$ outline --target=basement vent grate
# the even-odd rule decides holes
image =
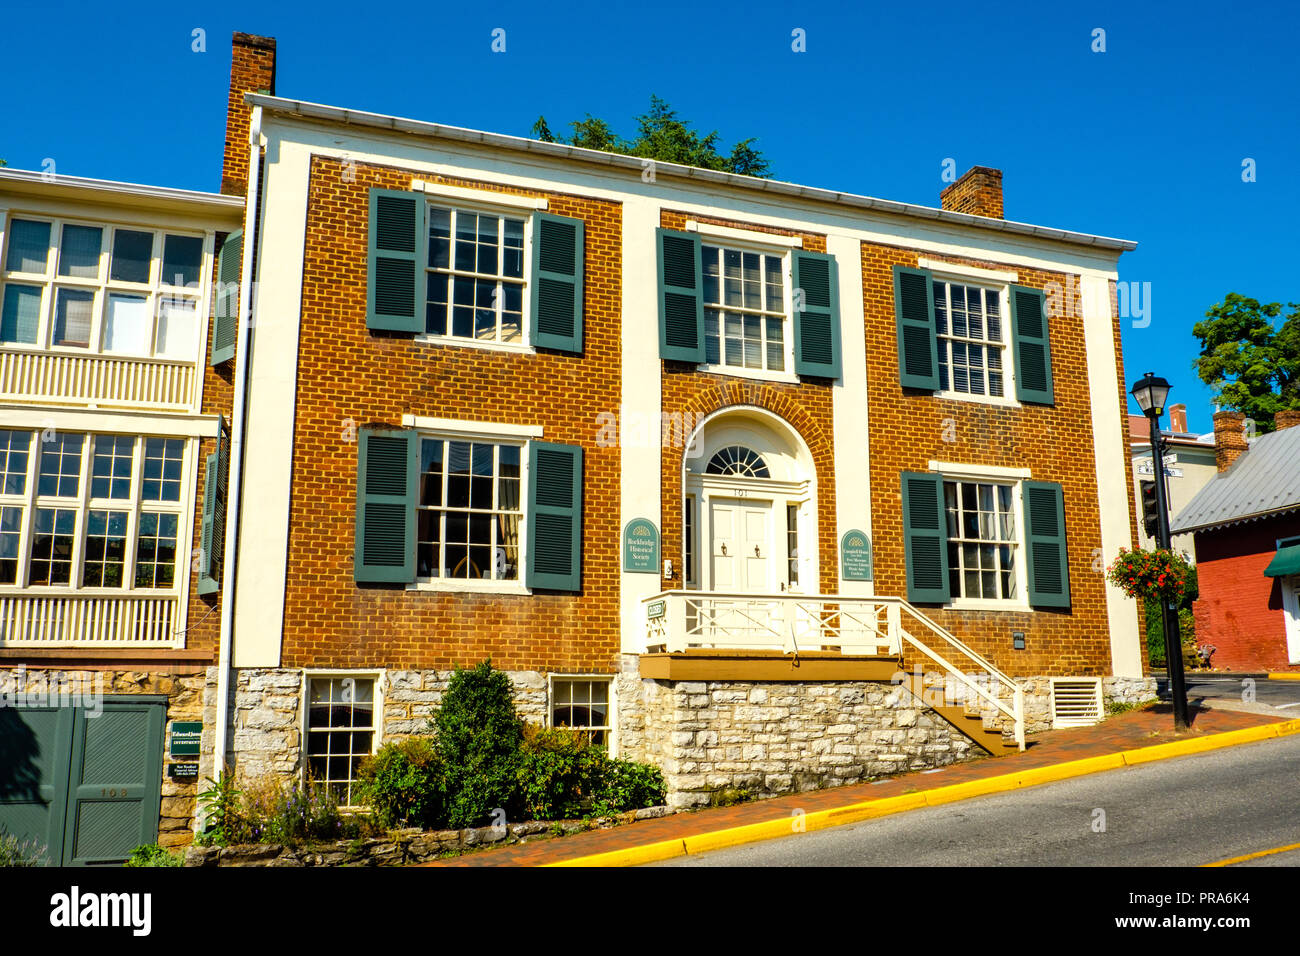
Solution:
[[[1088,726],[1098,723],[1103,718],[1101,678],[1051,678],[1050,683],[1053,728]]]

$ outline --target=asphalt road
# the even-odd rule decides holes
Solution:
[[[1197,866],[1300,842],[1300,739],[1299,735],[1139,766],[891,816],[872,821],[668,861],[661,866]],[[1239,864],[1255,866],[1300,866],[1300,849]],[[1105,832],[1094,832],[1094,826],[1103,820]]]
[[[1253,695],[1254,702],[1271,706],[1284,715],[1300,718],[1300,680],[1269,680],[1265,678],[1248,678],[1249,684],[1241,676],[1201,675],[1191,672],[1185,678],[1189,703],[1194,704],[1199,700],[1206,700],[1212,704],[1216,700],[1246,702]],[[1167,681],[1160,677],[1158,682],[1161,698],[1168,699]]]

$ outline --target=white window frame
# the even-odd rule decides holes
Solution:
[[[373,682],[372,737],[370,755],[377,753],[384,735],[384,690],[386,685],[385,674],[382,670],[366,669],[303,669],[300,697],[300,714],[301,740],[299,780],[305,788],[309,774],[309,736],[311,732],[311,695],[310,682],[314,679],[326,679],[337,680],[351,678],[355,680],[369,680]],[[341,804],[342,809],[361,809],[363,804]],[[349,792],[352,785],[355,781],[349,781]]]
[[[531,426],[496,425],[482,422],[463,422],[403,415],[403,424],[417,430],[417,442],[426,439],[511,445],[520,448],[520,501],[518,577],[515,581],[503,580],[419,578],[405,587],[409,591],[484,593],[530,595],[533,591],[526,585],[528,546],[528,497],[532,479],[529,438],[542,438],[542,428]],[[417,502],[416,511],[422,510]]]
[[[696,371],[722,375],[768,381],[797,384],[800,380],[794,369],[793,272],[793,244],[754,241],[737,229],[725,235],[711,227],[707,230],[699,228],[701,252],[706,245],[722,249],[724,253],[729,250],[775,257],[781,259],[782,293],[783,370],[755,369],[725,364],[725,312],[739,310],[744,314],[754,314],[754,310],[702,302],[703,311],[714,309],[724,313],[723,326],[719,330],[719,363],[701,362]],[[766,363],[766,330],[764,322],[763,337],[763,358]],[[725,277],[719,275],[720,294],[725,297],[724,287]],[[765,279],[760,281],[763,297],[767,295]],[[765,319],[775,314],[758,310]]]
[[[208,292],[214,235],[195,229],[57,216],[9,209],[0,231],[0,303],[7,285],[38,286],[42,291],[36,343],[0,342],[2,350],[102,357],[135,361],[198,364],[206,341]],[[151,323],[148,354],[104,350],[109,298],[113,293],[146,297]],[[69,225],[101,229],[101,246],[96,277],[60,276],[57,271],[64,227]],[[53,345],[58,294],[62,288],[94,293],[88,345]],[[14,220],[49,223],[50,236],[44,273],[10,272],[7,267]],[[110,279],[113,242],[118,231],[152,233],[149,280],[143,284]],[[157,353],[161,309],[165,302],[178,299],[194,303],[194,342],[189,356],[168,356]],[[167,235],[201,240],[201,250],[198,280],[191,286],[175,286],[163,280],[163,260]]]
[[[949,287],[954,284],[998,293],[1000,302],[1003,396],[973,394],[952,389],[951,365],[949,367],[949,388],[935,391],[935,395],[940,398],[1017,408],[1022,407],[1016,396],[1016,366],[1011,331],[1010,283],[1015,277],[1005,281],[1001,274],[982,270],[961,271],[946,265],[931,268],[930,282],[943,282]],[[936,327],[936,348],[942,350],[941,340],[953,341],[955,336],[939,334]],[[985,346],[993,344],[992,340],[986,340]],[[987,380],[987,364],[984,372]],[[987,316],[984,324],[987,330]],[[951,331],[951,318],[948,322]]]
[[[453,267],[455,252],[455,218],[453,223],[449,248],[449,267],[445,273],[428,267],[427,254],[421,268],[425,279],[420,304],[423,330],[415,336],[415,341],[426,344],[474,348],[520,354],[537,354],[531,338],[531,293],[535,279],[532,273],[533,219],[531,213],[517,205],[498,203],[478,198],[477,191],[466,190],[471,196],[447,195],[434,190],[431,184],[424,184],[426,210],[426,251],[428,241],[428,213],[431,208],[449,209],[454,215],[462,212],[494,216],[502,220],[498,234],[498,257],[500,262],[505,218],[523,219],[522,280],[515,280],[499,275],[492,277],[485,274],[460,272]],[[520,338],[516,341],[485,340],[451,335],[454,289],[454,281],[457,276],[516,283],[521,286]],[[435,334],[427,332],[427,278],[434,270],[449,276],[448,296],[447,333]],[[499,301],[497,309],[498,334],[500,330],[501,305]]]
[[[185,597],[191,569],[191,549],[195,498],[193,480],[197,440],[187,437],[147,435],[101,430],[68,429],[58,434],[80,434],[83,438],[77,496],[61,497],[38,494],[39,474],[43,445],[41,431],[2,425],[3,430],[31,433],[24,493],[0,496],[0,506],[22,508],[17,577],[14,584],[0,584],[0,595],[80,595],[102,597]],[[69,578],[68,584],[29,585],[36,510],[64,509],[76,512]],[[102,510],[128,512],[122,587],[83,586],[89,512]],[[143,513],[173,514],[177,516],[177,540],[172,586],[149,588],[134,586],[140,522]],[[133,438],[130,496],[125,499],[91,498],[95,439],[101,435]],[[182,441],[180,494],[177,501],[143,501],[144,446],[149,438]]]
[[[558,726],[554,723],[555,695],[555,686],[557,681],[569,682],[584,681],[600,682],[607,684],[607,717],[608,725],[601,727],[576,727],[570,729],[581,730],[604,730],[606,737],[605,746],[610,756],[617,756],[617,739],[616,674],[570,673],[547,674],[547,692],[546,727],[553,728]]]
[[[956,610],[1032,611],[1028,596],[1027,550],[1023,490],[1024,481],[1032,478],[1029,469],[971,465],[934,461],[929,461],[929,470],[939,475],[941,482],[975,482],[1012,487],[1012,507],[1015,520],[1015,573],[1018,598],[1006,599],[968,598],[952,594],[945,607]],[[951,539],[947,536],[946,497],[941,502],[944,524],[944,546],[946,550]]]

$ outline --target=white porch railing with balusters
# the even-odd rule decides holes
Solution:
[[[178,647],[184,644],[178,633],[178,598],[174,595],[141,596],[0,594],[0,647],[52,647],[56,646],[109,647]]]
[[[745,650],[778,650],[792,654],[810,651],[837,651],[845,655],[900,656],[908,646],[939,667],[949,680],[964,688],[968,700],[983,702],[1012,720],[1018,745],[1024,750],[1024,692],[1020,684],[906,601],[897,597],[854,597],[838,595],[756,594],[685,591],[668,591],[643,600],[646,618],[645,652],[682,652],[694,649]]]
[[[79,354],[6,348],[0,350],[0,400],[157,408],[183,410],[191,407],[194,400],[197,372],[195,363],[151,358],[102,354]]]

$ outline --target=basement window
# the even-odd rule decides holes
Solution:
[[[584,732],[595,745],[607,746],[612,726],[610,718],[610,697],[611,677],[582,677],[552,676],[551,683],[550,723],[552,727],[566,727]]]
[[[309,703],[307,721],[307,771],[313,782],[329,787],[343,806],[357,805],[355,790],[361,761],[373,753],[375,737],[375,681],[374,677],[325,676],[309,678]]]

